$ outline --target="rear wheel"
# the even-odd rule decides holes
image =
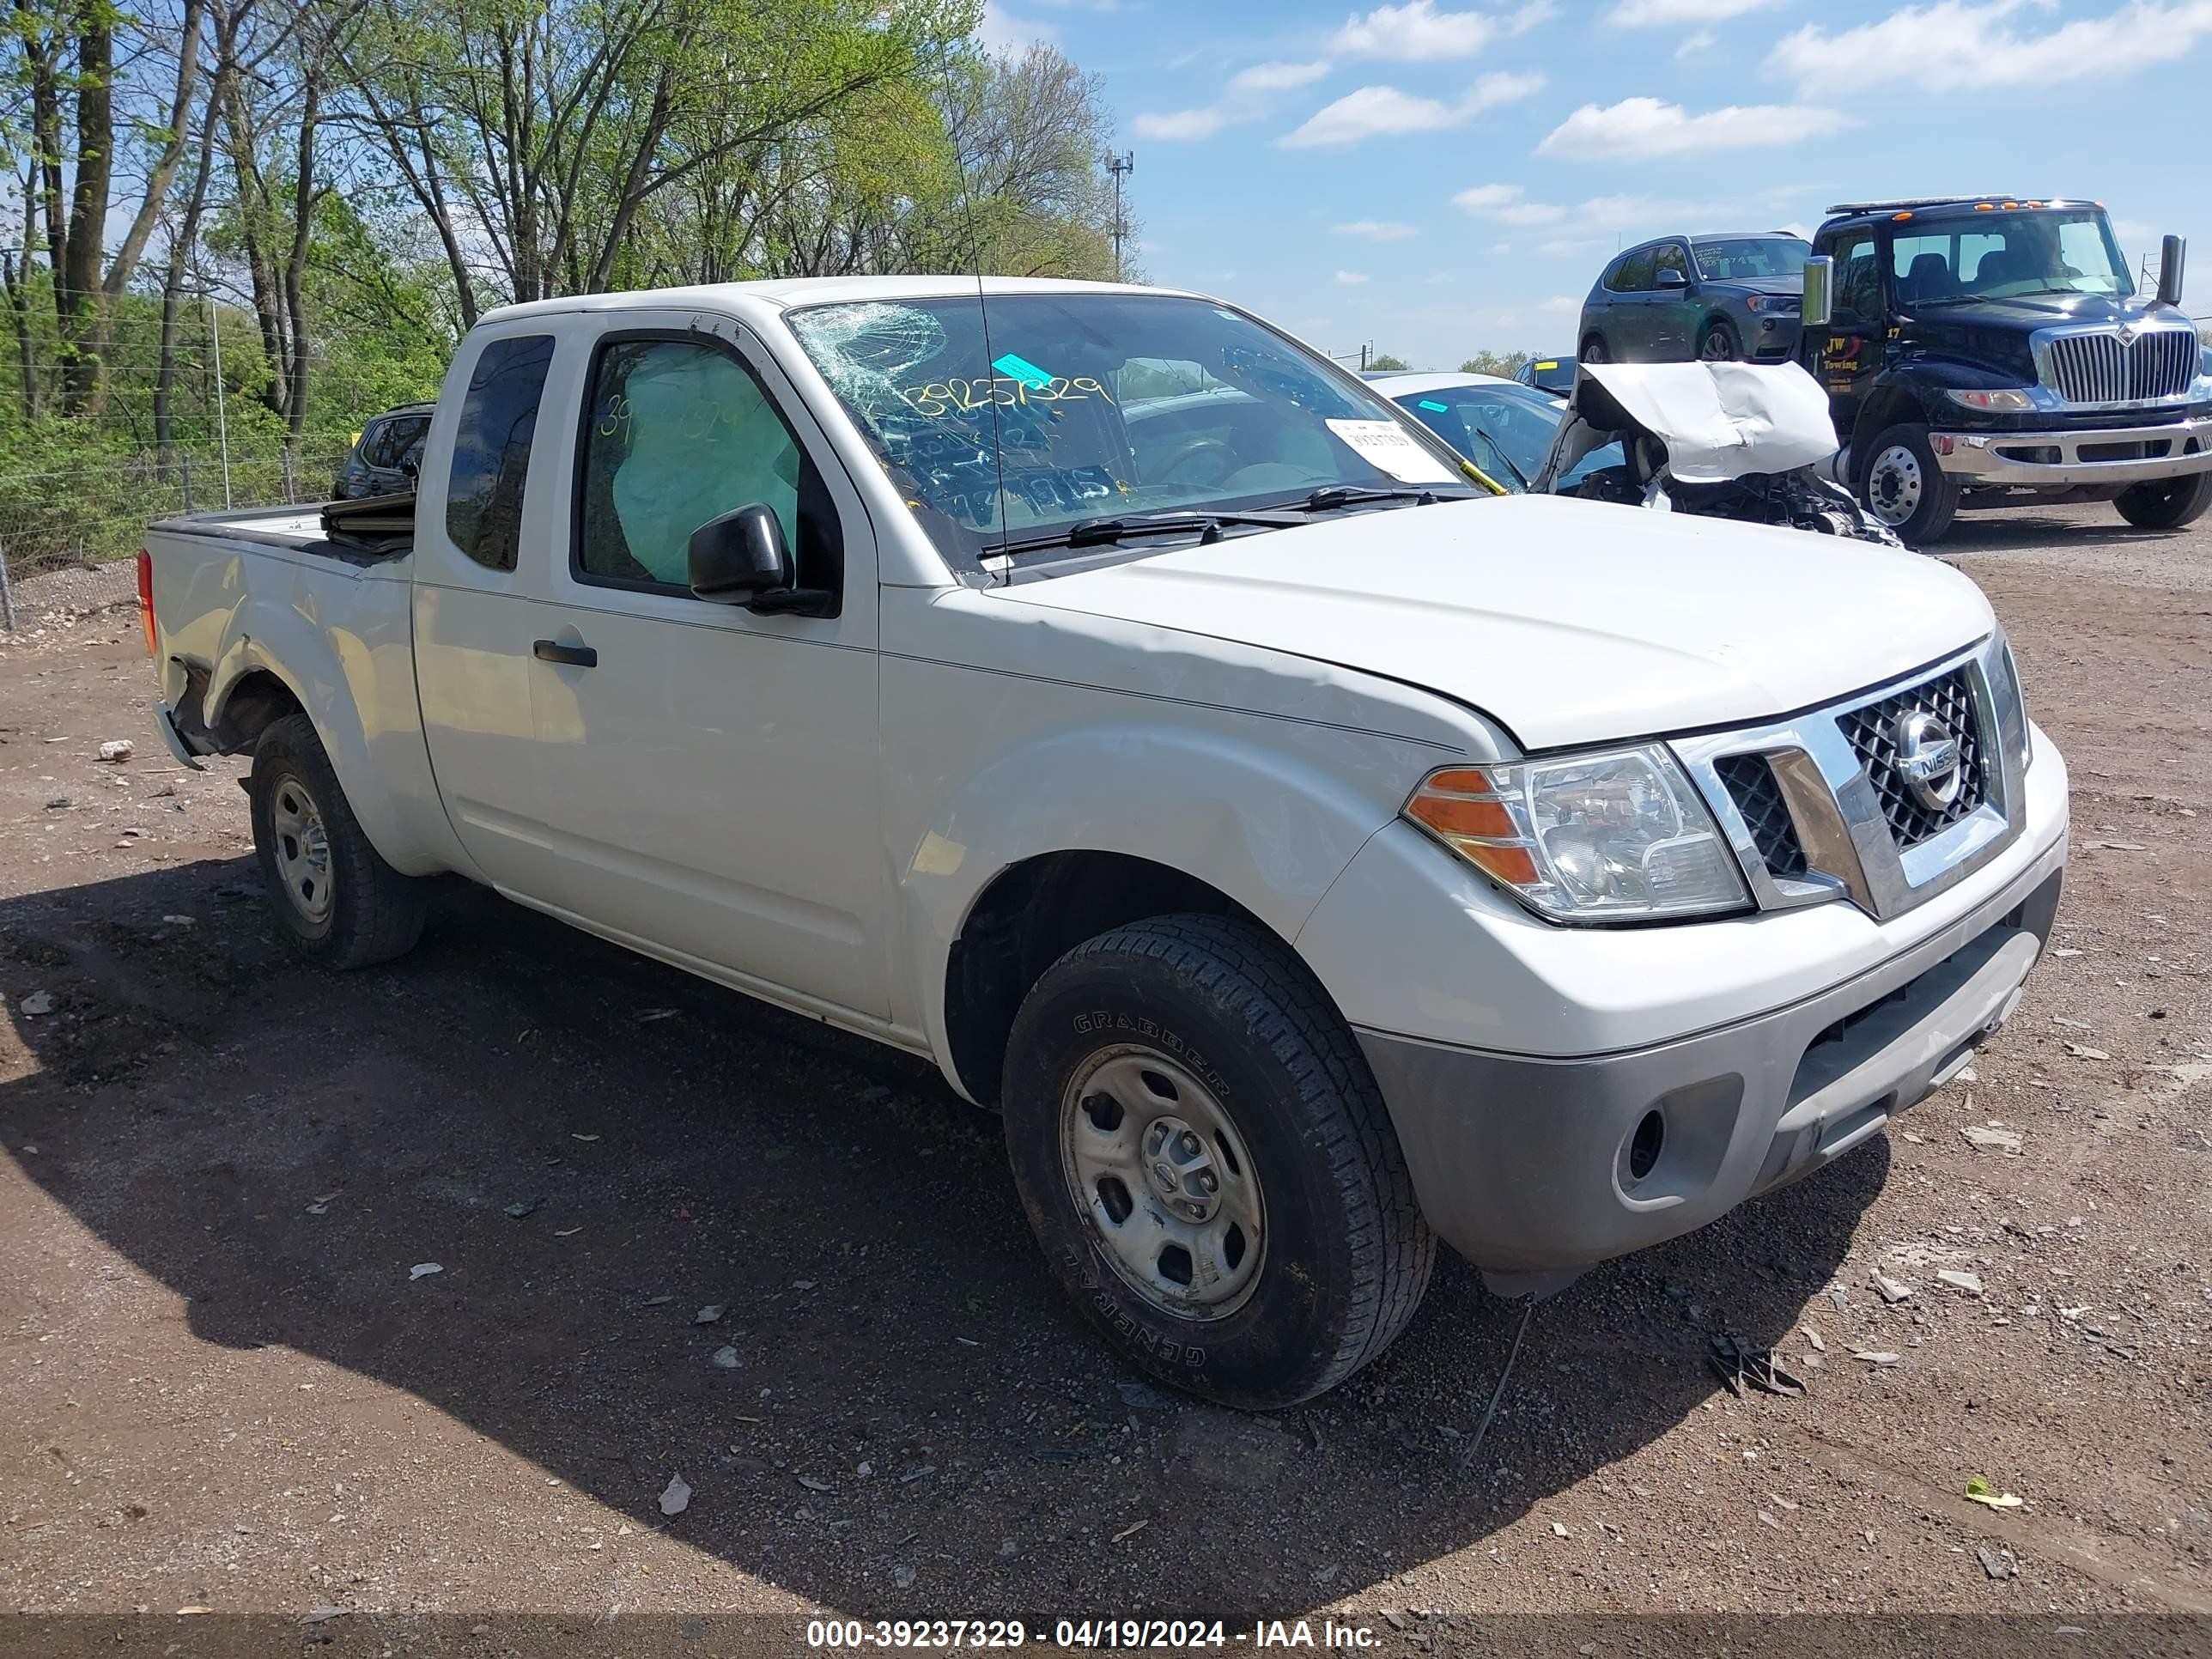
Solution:
[[[1611,361],[1607,343],[1601,334],[1593,332],[1584,338],[1578,348],[1577,362],[1604,363]]]
[[[1737,361],[1742,355],[1740,341],[1732,325],[1723,319],[1715,319],[1707,324],[1698,340],[1698,355],[1702,361]]]
[[[427,884],[394,871],[368,842],[308,717],[297,713],[270,723],[257,743],[248,786],[252,826],[264,884],[275,917],[302,954],[331,968],[351,969],[391,959],[410,950],[420,936],[427,908]]]
[[[1917,548],[1936,542],[1948,530],[1960,502],[1960,489],[1955,479],[1941,470],[1930,445],[1927,426],[1910,422],[1886,428],[1873,441],[1861,482],[1861,496],[1869,511],[1910,547]]]
[[[1002,1094],[1005,1129],[1018,1192],[1054,1274],[1115,1347],[1150,1375],[1224,1404],[1256,1410],[1286,1407],[1335,1386],[1382,1352],[1409,1322],[1426,1286],[1435,1253],[1386,1109],[1358,1042],[1303,965],[1276,940],[1250,925],[1216,916],[1160,917],[1115,930],[1078,946],[1048,970],[1024,1001],[1012,1036]]]
[[[2115,505],[2121,516],[2131,526],[2150,530],[2173,530],[2192,524],[2212,507],[2212,471],[2202,471],[2189,475],[2131,486],[2116,497]]]

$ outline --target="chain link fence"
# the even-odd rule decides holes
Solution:
[[[350,447],[350,434],[338,434],[310,441],[298,447],[264,444],[224,451],[218,446],[109,454],[52,469],[0,472],[0,580],[11,586],[46,570],[96,565],[131,556],[141,546],[145,526],[160,519],[213,510],[319,502],[329,497],[336,469]]]

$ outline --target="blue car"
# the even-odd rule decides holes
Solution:
[[[1630,248],[1611,261],[1593,287],[1582,311],[1577,356],[1583,362],[1790,361],[1796,353],[1804,264],[1810,244],[1790,232],[1741,234],[1664,236]]]

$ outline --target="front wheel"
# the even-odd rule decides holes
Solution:
[[[1743,356],[1735,328],[1726,319],[1716,319],[1706,325],[1699,338],[1697,354],[1700,360],[1710,362],[1730,362],[1738,360]]]
[[[2148,530],[2174,530],[2193,523],[2212,507],[2212,471],[2201,471],[2190,475],[2135,485],[2120,493],[2114,503],[2119,514],[2130,526]]]
[[[1911,547],[1917,549],[1937,541],[1948,530],[1960,502],[1960,488],[1955,479],[1939,467],[1924,424],[1894,425],[1878,434],[1869,447],[1868,462],[1861,480],[1861,498],[1873,515]]]
[[[1218,1402],[1251,1410],[1284,1407],[1332,1389],[1389,1346],[1417,1310],[1434,1263],[1434,1237],[1423,1220],[1389,1115],[1358,1042],[1302,963],[1277,941],[1248,923],[1188,915],[1138,922],[1090,939],[1048,969],[1022,1006],[1010,1042],[1003,1092],[1005,1130],[1018,1194],[1054,1276],[1116,1349],[1147,1374]]]

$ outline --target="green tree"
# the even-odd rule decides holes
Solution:
[[[1509,379],[1513,378],[1531,359],[1531,354],[1522,349],[1501,353],[1486,349],[1476,353],[1459,365],[1461,373],[1489,374]]]
[[[1382,371],[1404,371],[1411,368],[1411,364],[1405,360],[1389,353],[1376,353],[1367,360],[1367,367],[1370,370]]]

